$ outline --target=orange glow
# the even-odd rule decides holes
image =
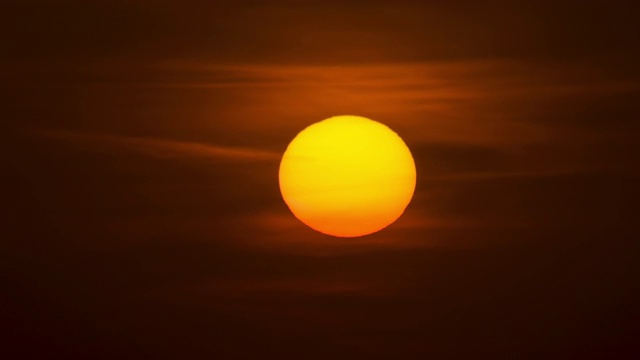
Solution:
[[[283,156],[280,166],[279,179],[282,196],[290,209],[297,218],[310,227],[322,233],[340,237],[353,237],[367,235],[383,229],[400,217],[412,198],[416,182],[416,169],[411,153],[401,138],[384,124],[362,117],[354,116],[336,116],[314,124],[301,131],[289,145]]]

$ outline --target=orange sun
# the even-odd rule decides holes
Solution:
[[[299,133],[289,145],[283,156],[279,171],[280,189],[285,202],[296,217],[311,228],[326,234],[341,237],[355,237],[374,233],[388,226],[401,216],[413,196],[416,182],[416,171],[414,161],[408,147],[396,133],[383,124],[363,117],[353,116],[336,116],[311,125]]]

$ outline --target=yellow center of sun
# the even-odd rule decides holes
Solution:
[[[355,237],[374,233],[388,226],[400,217],[412,198],[416,182],[416,171],[414,161],[408,147],[396,133],[383,124],[363,117],[353,116],[336,116],[311,125],[299,133],[289,145],[283,156],[279,171],[279,182],[282,195],[289,208],[298,219],[313,229],[326,234],[341,237]]]

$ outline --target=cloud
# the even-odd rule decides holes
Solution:
[[[112,135],[90,132],[59,130],[44,130],[40,133],[45,137],[61,140],[80,145],[86,148],[101,151],[122,151],[133,152],[159,158],[181,158],[186,157],[228,161],[278,161],[282,155],[276,152],[262,149],[240,147],[224,146],[202,143],[156,138]]]
[[[167,81],[149,82],[145,86],[209,89],[213,92],[224,90],[233,97],[234,101],[220,107],[226,118],[237,119],[240,125],[251,119],[251,127],[267,131],[287,131],[291,128],[301,129],[312,120],[339,114],[357,114],[367,116],[383,122],[395,129],[408,141],[414,143],[441,143],[489,146],[500,148],[560,141],[569,131],[574,141],[593,134],[581,124],[553,121],[562,107],[558,103],[578,98],[584,101],[594,96],[632,92],[638,89],[637,82],[621,79],[610,79],[593,67],[575,64],[548,64],[506,59],[370,64],[316,65],[223,65],[215,63],[176,61],[157,64],[159,72],[164,74]],[[252,104],[242,108],[237,104]]]
[[[320,233],[308,227],[296,218],[283,204],[259,211],[227,218],[221,228],[239,231],[234,238],[234,245],[244,249],[251,249],[269,252],[317,257],[321,258],[380,251],[400,251],[414,249],[437,248],[445,247],[450,248],[473,246],[478,244],[463,243],[462,239],[453,239],[442,234],[471,231],[475,232],[498,228],[507,228],[515,225],[504,221],[478,216],[468,216],[442,215],[424,208],[425,204],[417,204],[421,199],[415,199],[416,204],[411,205],[399,219],[388,227],[376,233],[361,237],[349,238],[334,237]],[[240,236],[241,232],[246,236]]]
[[[297,278],[268,280],[262,279],[258,281],[245,280],[223,281],[214,281],[202,284],[198,284],[197,288],[204,292],[220,294],[231,297],[285,292],[302,294],[311,296],[320,295],[346,295],[353,294],[373,296],[383,296],[389,289],[381,288],[379,285],[342,277],[339,279],[295,279]]]

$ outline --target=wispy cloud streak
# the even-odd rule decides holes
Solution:
[[[85,147],[104,151],[114,150],[134,152],[154,157],[165,158],[195,157],[215,160],[238,161],[277,161],[281,155],[274,151],[253,148],[225,146],[195,142],[191,142],[157,138],[113,135],[90,132],[59,130],[44,130],[41,134],[46,137],[65,141],[76,144],[80,144]]]

